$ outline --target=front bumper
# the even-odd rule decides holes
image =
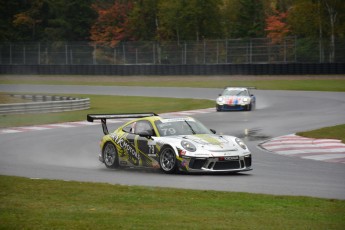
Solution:
[[[217,111],[240,111],[245,110],[247,109],[249,105],[229,105],[225,104],[221,105],[217,104],[216,107]]]
[[[236,157],[239,159],[229,160],[224,160],[219,157],[205,158],[194,158],[184,159],[182,162],[182,169],[184,169],[191,172],[234,172],[247,171],[252,170],[252,159],[251,154],[248,154],[248,155]]]

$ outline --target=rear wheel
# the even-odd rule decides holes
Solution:
[[[176,172],[177,168],[177,163],[176,156],[174,150],[170,147],[166,147],[161,150],[159,161],[161,170],[165,173],[170,174]]]
[[[106,142],[104,146],[102,156],[103,154],[103,159],[104,163],[107,168],[115,168],[119,166],[118,154],[116,148],[114,144],[110,142]]]

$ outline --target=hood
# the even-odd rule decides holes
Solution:
[[[222,96],[223,99],[225,104],[241,104],[248,101],[251,98],[247,96]]]
[[[236,151],[237,149],[237,145],[231,140],[218,135],[210,134],[198,134],[194,135],[179,136],[178,139],[189,141],[196,145],[197,148],[202,148],[209,151],[217,152],[232,151]]]

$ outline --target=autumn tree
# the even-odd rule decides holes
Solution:
[[[27,4],[24,3],[20,1],[16,1],[0,0],[0,16],[1,14],[0,21],[0,41],[10,41],[27,40],[31,39],[32,32],[28,27],[24,27],[25,31],[25,33],[24,34],[22,30],[18,30],[18,27],[13,24],[14,16],[15,15],[27,10],[28,8]]]
[[[18,29],[20,30],[27,31],[25,30],[31,31],[31,33],[30,40],[34,41],[40,39],[42,31],[42,27],[40,27],[40,24],[44,23],[46,19],[48,7],[46,2],[44,1],[46,0],[31,0],[27,2],[27,9],[21,12],[14,15],[13,25]],[[40,30],[41,34],[36,32]]]
[[[129,40],[131,39],[128,31],[127,30],[129,22],[129,14],[133,7],[133,1],[114,1],[114,4],[101,4],[103,3],[93,4],[94,10],[98,13],[98,17],[96,21],[91,28],[91,40],[97,44],[109,46],[114,47],[121,41]]]
[[[76,41],[87,40],[89,37],[90,27],[96,15],[95,11],[91,7],[91,3],[95,0],[56,0],[52,1],[48,0],[27,0],[25,1],[21,1],[17,4],[19,9],[16,13],[11,15],[11,22],[10,26],[14,28],[23,40],[30,41],[42,40],[49,41]],[[8,8],[11,4],[7,4]]]
[[[265,30],[267,33],[267,37],[270,38],[272,43],[278,43],[282,42],[289,32],[290,31],[286,22],[287,12],[278,12],[280,11],[273,9],[274,14],[266,18],[266,26]]]

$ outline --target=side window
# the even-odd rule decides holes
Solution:
[[[133,122],[124,127],[123,128],[122,130],[125,132],[130,133],[134,133],[134,132],[136,125],[137,122]]]
[[[142,120],[137,122],[136,123],[134,133],[138,134],[139,133],[145,132],[152,133],[154,136],[154,133],[152,132],[154,132],[152,127],[149,121]]]
[[[142,121],[133,122],[127,125],[122,129],[124,132],[137,134],[143,132],[143,131],[147,131],[148,133],[152,133],[154,137],[155,135],[153,129],[150,123],[150,122],[144,120],[140,120]]]

